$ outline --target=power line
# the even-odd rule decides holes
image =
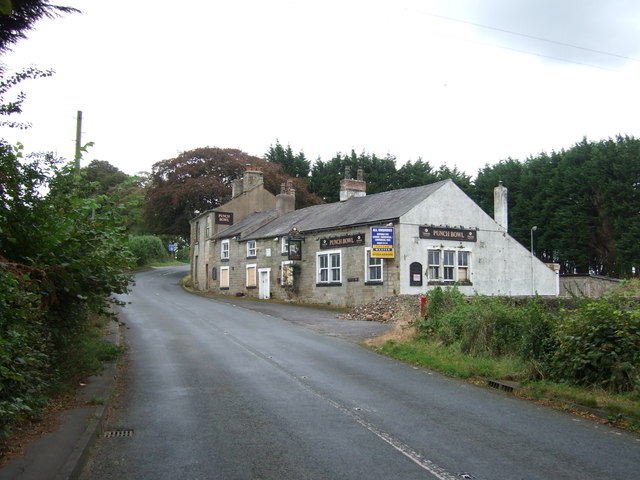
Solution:
[[[523,33],[468,21],[446,16],[431,13],[419,10],[413,10],[417,13],[432,17],[454,22],[461,23],[477,27],[509,34],[535,40],[558,45],[598,54],[622,59],[636,62],[640,62],[640,59],[624,55],[613,53],[572,44]],[[504,47],[500,47],[512,50],[537,55],[533,53],[525,51],[518,50],[514,48]],[[549,57],[542,55],[538,55],[539,56],[561,60],[561,58]],[[581,65],[594,66],[588,64]],[[575,62],[568,61],[572,63],[579,63]]]

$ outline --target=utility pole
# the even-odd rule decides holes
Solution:
[[[81,149],[81,141],[82,119],[82,111],[78,111],[77,114],[76,131],[76,135],[75,156],[76,168],[79,172],[80,169]]]

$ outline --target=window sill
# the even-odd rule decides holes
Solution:
[[[224,262],[229,262],[230,259],[228,258],[221,258],[221,260],[219,261]]]
[[[383,285],[383,281],[367,281],[363,284],[366,286],[372,286],[379,285]]]
[[[342,282],[328,282],[324,283],[316,283],[316,287],[335,287],[342,286]]]
[[[257,255],[252,255],[254,256],[248,256],[245,258],[250,259],[256,259],[257,257]]]

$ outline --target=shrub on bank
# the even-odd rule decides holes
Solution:
[[[556,300],[547,304],[540,297],[526,300],[501,297],[477,296],[465,299],[455,287],[439,288],[429,291],[426,317],[415,323],[422,337],[458,348],[463,353],[497,358],[508,356],[519,358],[528,364],[531,378],[545,378],[575,385],[598,386],[613,392],[636,391],[640,396],[640,311],[635,303],[627,297],[621,296],[598,300],[582,299],[569,309]]]
[[[132,236],[128,238],[127,246],[135,258],[136,265],[140,267],[155,262],[165,262],[169,260],[169,254],[162,241],[159,237],[151,235]]]

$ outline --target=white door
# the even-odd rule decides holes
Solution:
[[[258,269],[259,279],[259,299],[270,299],[270,269]]]

